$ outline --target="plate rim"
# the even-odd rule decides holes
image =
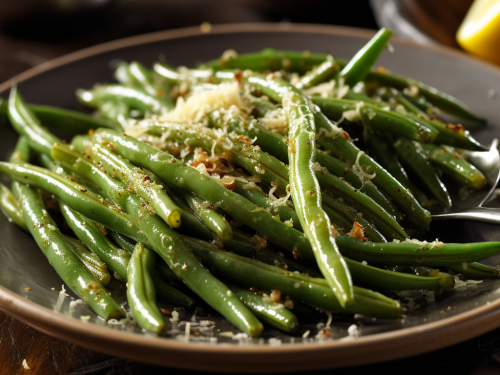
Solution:
[[[420,354],[458,343],[500,327],[500,300],[442,320],[417,326],[362,337],[347,341],[329,341],[314,343],[298,343],[275,346],[266,345],[230,346],[189,343],[176,340],[163,340],[111,329],[107,329],[66,316],[27,300],[0,285],[0,309],[20,321],[50,335],[96,351],[155,364],[187,369],[231,372],[277,372],[306,370],[349,366],[380,362]],[[204,35],[198,26],[144,34],[108,42],[80,50],[43,63],[17,75],[0,84],[0,93],[4,93],[16,82],[22,82],[43,73],[82,59],[122,48],[166,40]],[[209,34],[272,32],[294,32],[352,36],[368,38],[375,34],[376,30],[327,25],[272,23],[243,23],[233,24],[213,25]],[[395,37],[394,41],[401,44],[467,59],[487,69],[491,69],[500,75],[500,69],[493,64],[479,60],[464,53],[445,46],[421,45],[412,41]],[[214,361],[213,356],[231,354],[221,362]],[[150,353],[164,354],[168,351],[169,355],[156,357]],[[191,361],[196,354],[198,361]],[[255,361],[255,355],[259,355],[259,361]],[[308,357],[307,363],[302,359]]]

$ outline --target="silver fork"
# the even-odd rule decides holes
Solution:
[[[469,152],[467,157],[468,161],[482,171],[490,188],[489,190],[484,190],[468,192],[466,197],[461,196],[464,192],[463,190],[459,191],[452,191],[453,204],[451,208],[440,207],[436,207],[431,210],[433,220],[457,219],[462,219],[496,224],[500,224],[500,208],[484,207],[482,206],[490,197],[494,191],[500,178],[500,156],[498,150],[498,139],[494,139],[488,152]]]

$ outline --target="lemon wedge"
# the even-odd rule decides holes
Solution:
[[[500,64],[500,0],[475,0],[457,32],[456,38],[461,47],[467,51],[477,56],[495,63]]]

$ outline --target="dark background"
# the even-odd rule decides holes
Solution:
[[[200,25],[203,21],[211,24],[249,22],[284,22],[333,24],[374,29],[379,28],[369,1],[364,0],[335,1],[331,0],[232,0],[179,0],[175,1],[147,0],[103,0],[63,2],[65,7],[57,6],[58,0],[0,0],[0,83],[34,66],[59,56],[93,45],[129,36],[167,29]],[[28,373],[21,365],[23,359],[27,358],[31,373],[114,374],[153,374],[166,373],[182,375],[190,375],[198,372],[163,368],[99,354],[50,337],[30,328],[0,312],[0,374]],[[379,364],[354,368],[317,371],[306,374],[396,373],[415,374],[500,374],[500,330],[495,330],[479,337],[454,346],[420,356]],[[453,36],[471,1],[467,0],[419,0],[403,0],[396,2],[401,15],[409,20],[432,39],[443,44],[456,46]],[[381,1],[372,1],[375,7]]]

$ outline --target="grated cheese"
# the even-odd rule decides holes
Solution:
[[[285,113],[282,107],[272,111],[267,112],[264,117],[260,118],[259,121],[261,123],[271,130],[274,130],[280,134],[285,135],[288,133],[288,124]]]
[[[425,246],[430,245],[429,249],[432,249],[436,247],[440,247],[444,245],[445,244],[437,239],[435,241],[428,243],[430,242],[424,241],[420,241],[417,239],[412,239],[406,238],[405,241],[410,243],[415,244],[422,246]]]
[[[29,370],[30,370],[30,368],[27,363],[26,359],[23,359],[22,365],[24,369]]]
[[[319,84],[320,85],[315,86],[305,89],[301,90],[304,95],[309,96],[318,95],[321,97],[325,98],[330,97],[334,97],[335,95],[335,80],[331,80],[331,81]]]
[[[288,184],[287,189],[287,194],[286,196],[281,198],[277,198],[277,197],[273,195],[277,188],[277,184],[278,183],[274,182],[271,184],[272,186],[269,192],[269,198],[274,202],[271,202],[271,206],[275,207],[282,206],[287,206],[287,204],[286,203],[291,194],[291,192]]]
[[[204,118],[207,111],[223,109],[237,108],[241,109],[246,108],[240,97],[238,82],[232,82],[219,84],[217,89],[192,93],[186,101],[182,96],[178,98],[175,109],[159,118],[162,121],[181,121],[199,122]]]
[[[328,131],[324,128],[320,128],[316,136],[316,139],[323,135],[327,137],[333,138],[335,137],[343,132],[343,129],[333,124],[332,125],[332,130],[330,131]]]
[[[363,185],[365,181],[365,177],[367,179],[373,179],[376,175],[375,171],[371,174],[365,172],[362,168],[359,162],[360,157],[364,154],[364,151],[359,151],[355,162],[352,168],[352,172],[359,178]]]
[[[360,335],[357,325],[354,324],[348,327],[348,332],[349,336],[354,338],[355,337],[359,337]]]
[[[178,312],[174,310],[171,315],[173,317],[169,320],[172,322],[178,322],[179,320],[179,314]]]
[[[454,275],[455,283],[454,289],[460,290],[464,290],[468,288],[469,287],[476,287],[476,285],[482,283],[482,280],[460,280],[459,275]]]

